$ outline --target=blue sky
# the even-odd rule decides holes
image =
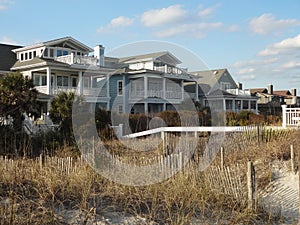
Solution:
[[[235,80],[244,84],[244,88],[265,87],[269,84],[273,84],[276,90],[296,88],[300,91],[300,0],[274,0],[270,1],[254,0],[249,1],[227,0],[180,1],[168,0],[163,1],[155,0],[148,1],[134,0],[113,0],[107,1],[97,0],[83,1],[75,0],[71,1],[61,0],[44,1],[22,0],[0,0],[0,43],[20,44],[25,45],[66,36],[71,36],[93,48],[96,44],[104,45],[108,53],[118,54],[118,51],[111,51],[120,46],[125,46],[129,43],[155,41],[169,45],[180,46],[190,51],[200,59],[209,69],[228,68]],[[125,49],[128,55],[134,54],[137,49],[134,47]],[[174,54],[183,61],[183,67],[191,65],[179,55]],[[192,69],[203,69],[201,67]]]

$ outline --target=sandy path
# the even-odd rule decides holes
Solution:
[[[264,190],[264,191],[259,194],[259,198],[261,198],[267,210],[270,212],[278,214],[284,217],[283,224],[297,224],[299,217],[299,177],[298,173],[288,172],[286,168],[276,168],[279,169],[274,171],[275,178]]]

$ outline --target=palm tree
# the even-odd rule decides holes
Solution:
[[[65,139],[66,140],[70,140],[73,138],[72,125],[72,105],[75,98],[75,94],[72,92],[61,92],[55,97],[51,103],[50,112],[50,117],[53,122],[60,125],[60,128]]]

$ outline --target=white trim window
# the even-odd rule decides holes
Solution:
[[[221,82],[221,90],[225,90],[230,89],[231,86],[229,82]]]
[[[120,104],[118,106],[118,113],[121,114],[123,113],[123,106],[124,105]]]
[[[46,86],[47,84],[47,78],[45,74],[39,74],[35,73],[34,75],[33,73],[33,81],[35,86]]]
[[[69,85],[69,77],[67,76],[62,76],[58,75],[56,81],[57,87],[68,87]]]
[[[123,85],[124,87],[123,82],[122,80],[118,80],[117,85],[117,92],[118,96],[122,96],[123,94]]]

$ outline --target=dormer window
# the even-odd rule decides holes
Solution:
[[[48,57],[48,49],[47,47],[44,51],[43,55],[45,56],[43,57]]]
[[[50,48],[50,57],[53,58],[54,56],[54,49]]]
[[[62,50],[57,50],[57,52],[56,56],[58,57],[62,56]]]
[[[229,82],[221,82],[221,90],[225,90],[230,89],[230,85],[231,86]]]

